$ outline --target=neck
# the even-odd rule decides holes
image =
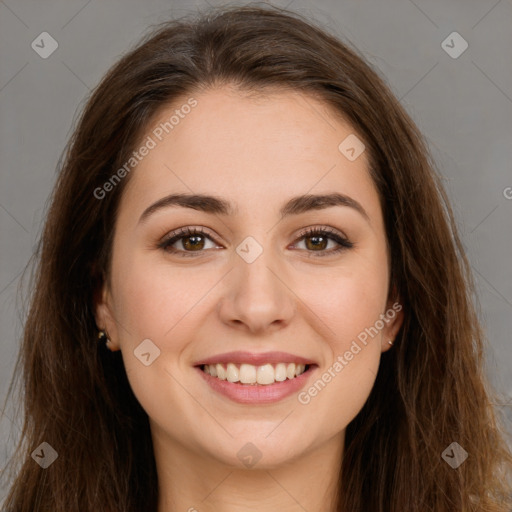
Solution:
[[[254,512],[256,505],[258,512],[305,512],[335,512],[338,494],[339,476],[343,452],[344,432],[321,445],[293,459],[271,467],[264,466],[262,461],[251,468],[243,468],[228,465],[215,458],[198,453],[172,440],[152,424],[152,432],[158,478],[159,491],[158,512]]]

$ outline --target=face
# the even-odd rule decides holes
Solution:
[[[141,143],[151,147],[132,172],[121,200],[114,236],[110,285],[105,285],[96,309],[97,325],[106,328],[115,350],[120,349],[130,385],[149,417],[153,435],[196,456],[236,466],[244,464],[242,447],[263,454],[258,467],[272,467],[318,449],[334,437],[342,439],[346,427],[362,408],[374,384],[382,351],[389,349],[388,340],[395,338],[403,317],[395,300],[388,301],[390,264],[379,196],[369,175],[367,155],[353,138],[338,146],[356,131],[316,99],[297,93],[273,92],[255,99],[226,87],[195,94],[196,106],[182,109],[189,96],[162,111]],[[193,208],[163,199],[176,194],[213,195],[217,200],[196,201]],[[328,200],[296,200],[303,195],[337,195]],[[161,128],[179,109],[171,128]]]

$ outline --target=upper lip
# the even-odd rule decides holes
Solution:
[[[285,352],[274,352],[254,353],[242,351],[234,351],[216,355],[197,362],[195,366],[232,363],[237,364],[250,364],[256,366],[263,365],[267,363],[271,364],[284,363],[293,363],[313,365],[315,362],[309,359]]]

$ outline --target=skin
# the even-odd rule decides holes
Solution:
[[[389,310],[396,299],[388,301],[390,260],[378,194],[369,174],[366,153],[351,162],[338,150],[339,143],[356,131],[313,97],[282,91],[255,98],[225,86],[195,94],[198,105],[136,166],[124,191],[116,223],[110,280],[104,286],[96,307],[97,326],[108,330],[111,350],[121,350],[131,388],[149,416],[158,472],[159,498],[158,512],[190,511],[221,512],[258,510],[263,511],[333,511],[346,427],[362,408],[374,384],[382,351],[388,350],[404,319],[398,312],[308,404],[299,403],[296,393],[274,404],[256,405],[238,404],[210,389],[192,365],[201,359],[232,350],[288,352],[315,360],[319,366],[309,386],[349,349],[356,337]],[[237,215],[223,216],[175,206],[160,210],[138,224],[142,212],[161,197],[178,192],[211,194],[225,198],[239,209]],[[277,211],[291,196],[334,192],[345,194],[359,202],[368,214],[369,222],[352,207],[336,206],[282,218]],[[189,239],[174,242],[175,249],[194,253],[189,259],[157,248],[162,236],[186,226],[203,228],[212,239],[204,238],[201,253],[184,245]],[[331,227],[354,243],[354,247],[321,258],[338,245],[334,240],[318,249],[299,235],[305,227]],[[148,337],[162,351],[149,367],[134,356],[134,349]],[[235,249],[249,235],[263,247],[263,253],[252,263],[245,262]],[[248,469],[236,454],[249,441],[261,452],[261,460]],[[153,125],[168,119],[187,97],[162,110]]]

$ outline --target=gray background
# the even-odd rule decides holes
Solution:
[[[510,340],[512,311],[511,230],[512,200],[512,159],[512,0],[373,0],[315,1],[287,0],[271,3],[295,10],[317,21],[358,47],[381,74],[426,136],[449,193],[476,280],[480,315],[489,339],[487,374],[509,405],[512,399],[512,354]],[[207,2],[120,0],[56,0],[52,1],[0,0],[0,229],[1,245],[0,268],[0,318],[1,324],[0,399],[5,399],[24,322],[17,293],[20,277],[41,231],[43,209],[55,181],[57,161],[71,132],[72,123],[87,94],[122,53],[134,45],[151,24],[209,6]],[[0,420],[0,463],[2,468],[19,432],[20,420],[13,419],[13,403]],[[31,47],[31,43],[46,30],[60,45],[52,55],[43,60]],[[454,31],[460,33],[470,46],[457,58],[450,57],[440,44]],[[512,421],[511,405],[498,407]],[[223,3],[209,0],[210,6]]]

